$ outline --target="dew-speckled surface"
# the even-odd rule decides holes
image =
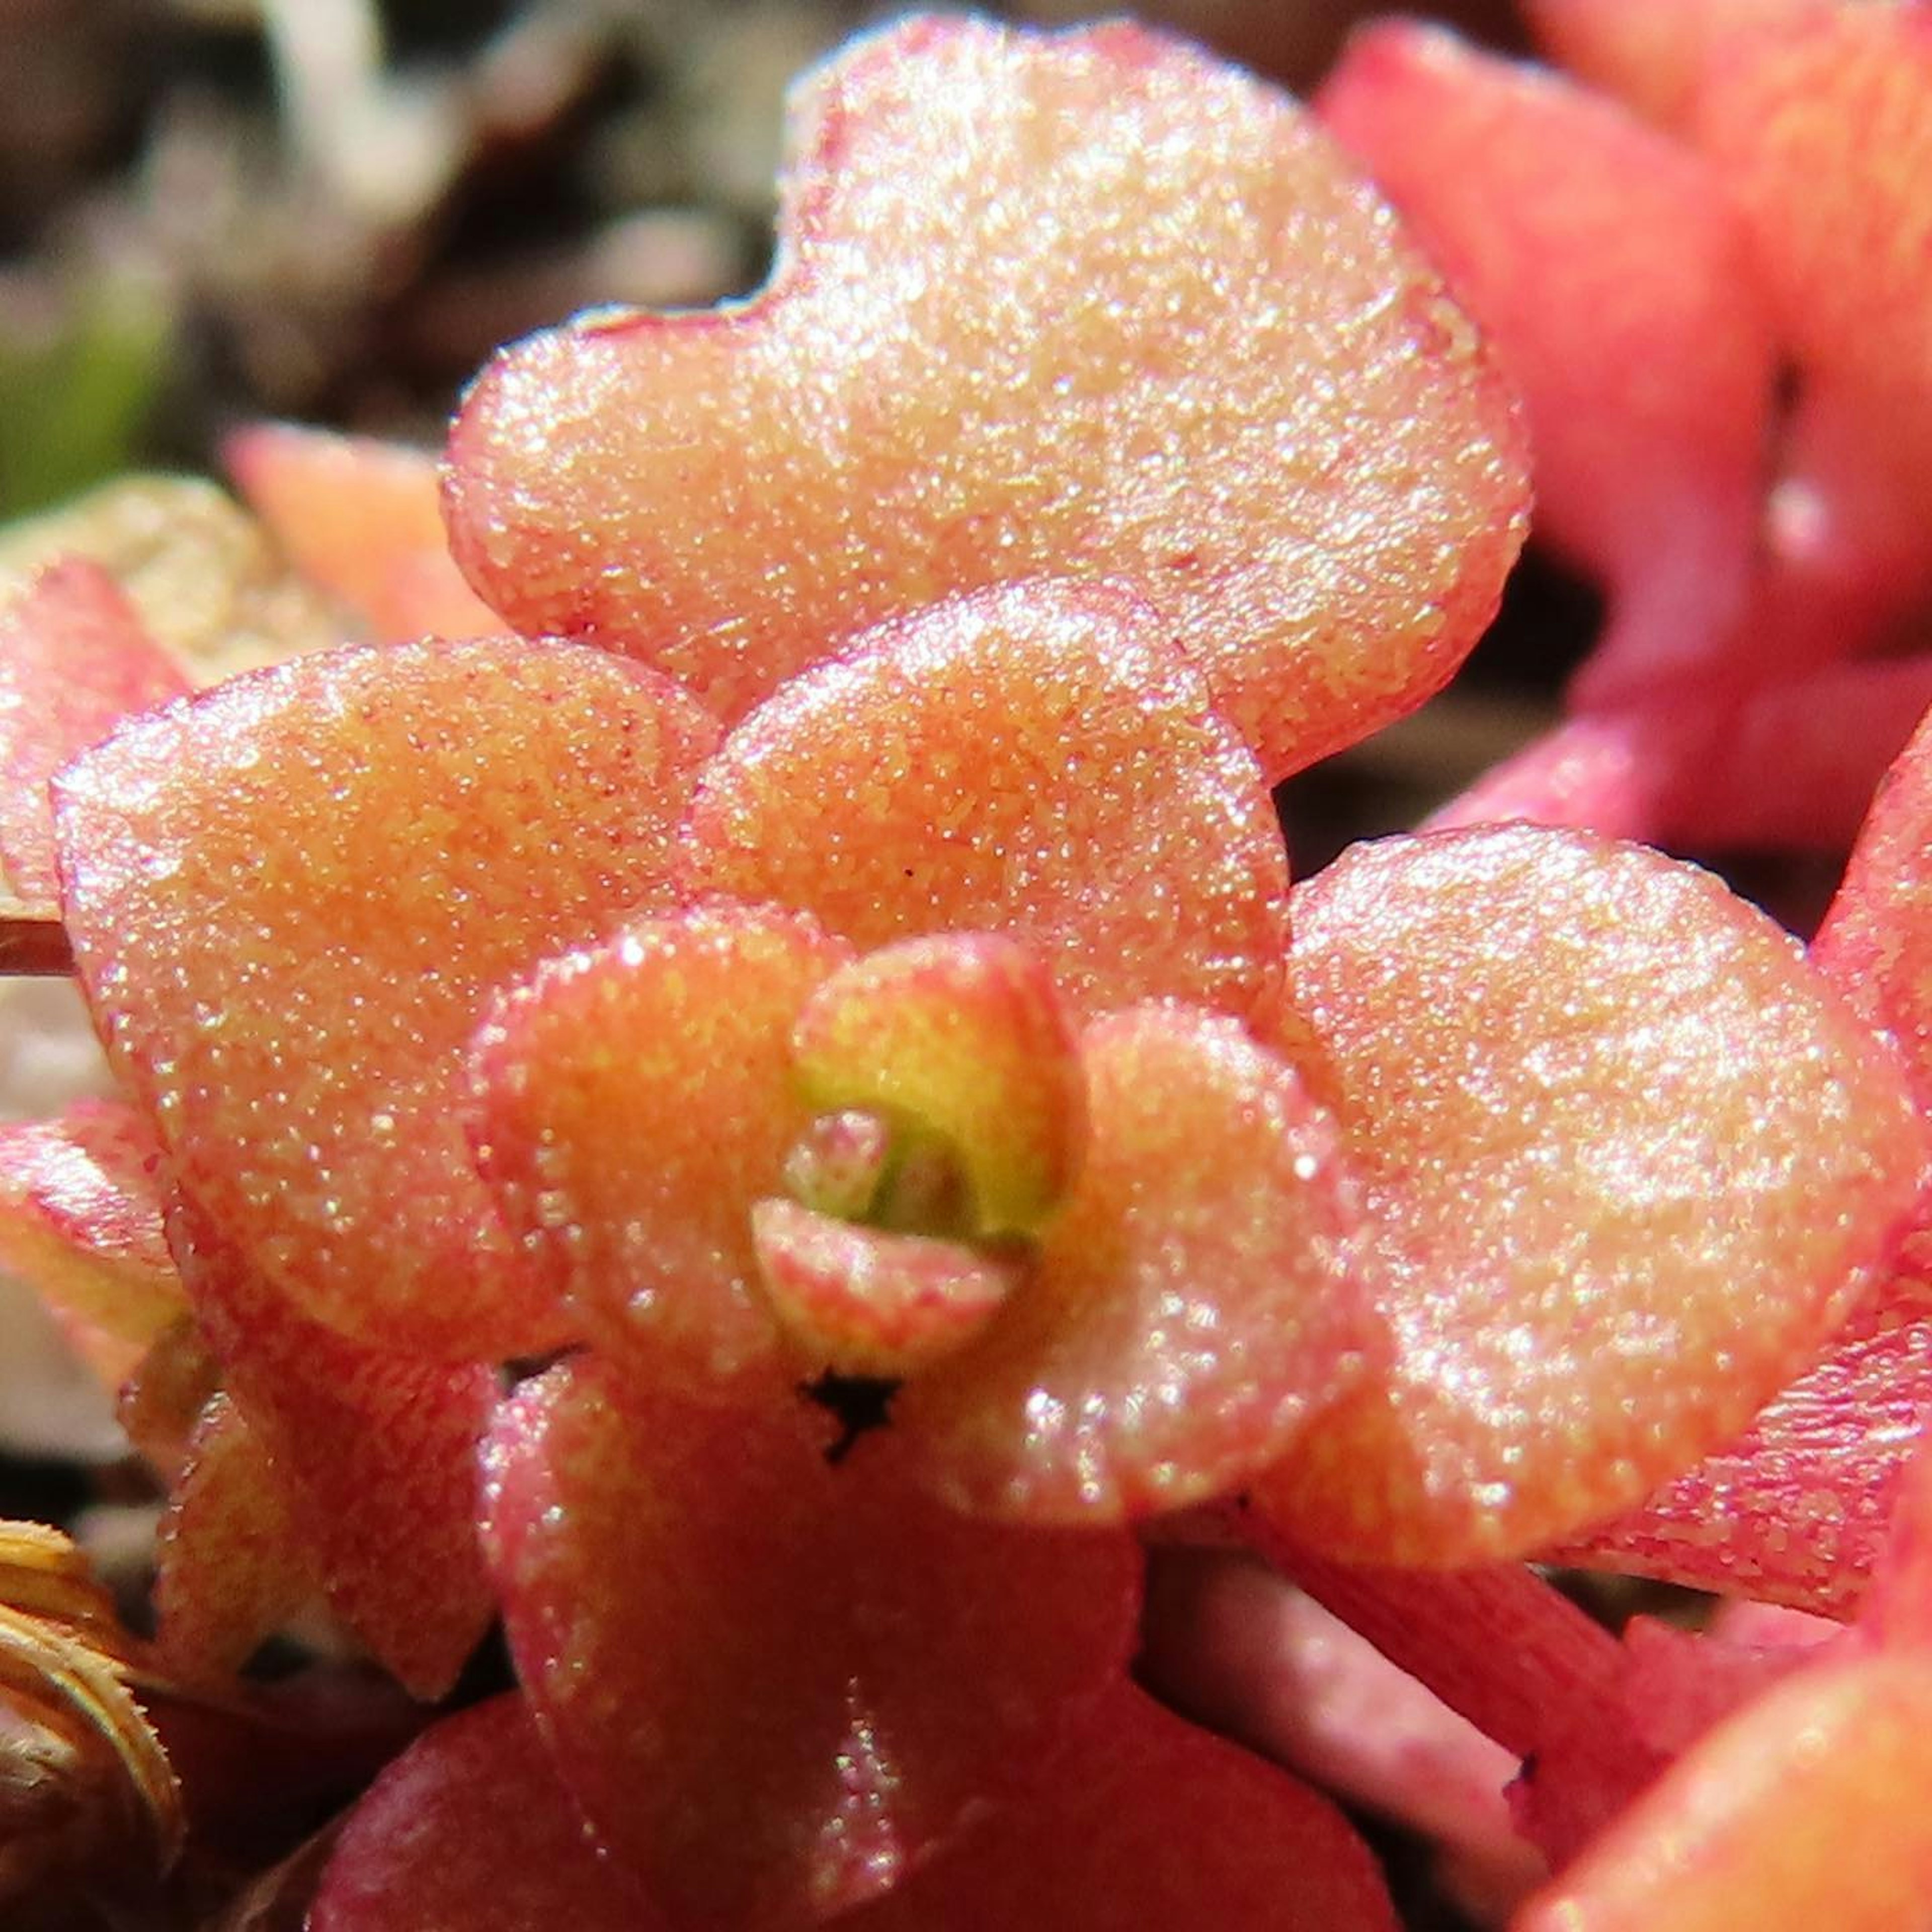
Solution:
[[[800,1013],[793,1036],[795,1078],[815,1114],[874,1111],[933,1138],[958,1162],[970,1191],[973,1231],[982,1236],[1029,1232],[1062,1198],[1080,1162],[1084,1133],[1084,1086],[1075,1030],[1043,964],[1023,946],[993,935],[962,934],[909,940],[867,955],[828,980]]]
[[[791,1028],[812,991],[850,956],[807,917],[776,909],[716,905],[632,925],[605,945],[553,962],[490,1012],[473,1057],[483,1166],[512,1226],[532,1241],[592,1340],[644,1387],[669,1384],[702,1396],[769,1397],[776,1384],[776,1336],[758,1293],[749,1214],[754,1202],[779,1192],[784,1159],[813,1118],[791,1078]]]
[[[81,978],[123,1086],[148,1111],[182,1186],[257,1270],[314,1317],[394,1347],[460,1358],[527,1352],[560,1339],[561,1318],[477,1178],[464,1136],[464,1048],[488,992],[550,952],[602,936],[659,890],[671,832],[716,728],[682,692],[646,671],[581,646],[508,640],[341,651],[261,673],[136,723],[68,771],[58,796],[68,922]]]
[[[734,729],[704,772],[683,838],[680,875],[688,888],[802,907],[864,950],[916,934],[945,931],[1008,932],[1038,952],[1070,1004],[1083,1013],[1165,994],[1245,1016],[1281,977],[1287,856],[1261,773],[1146,606],[1113,588],[1040,584],[954,601],[868,638],[848,657],[804,674]]]
[[[1126,578],[1155,602],[1211,682],[1274,777],[1358,739],[1440,687],[1487,621],[1522,536],[1526,455],[1508,394],[1468,322],[1382,204],[1292,100],[1181,43],[1126,24],[1046,38],[970,20],[913,20],[859,42],[798,89],[778,268],[758,298],[710,315],[597,314],[506,350],[473,387],[452,437],[448,488],[454,548],[474,584],[520,628],[587,636],[650,657],[731,717],[856,631],[956,592],[1043,574]]]
[[[1543,1555],[1586,1568],[1607,1568],[1842,1617],[1851,1613],[1885,1546],[1900,1484],[1922,1444],[1932,1400],[1932,1322],[1922,1292],[1892,1283],[1846,1325],[1822,1358],[1760,1409],[1748,1428],[1629,1511]]]
[[[1915,1195],[1924,1150],[1894,1065],[1786,936],[1708,874],[1640,849],[1521,826],[1360,845],[1296,895],[1292,977],[1298,1003],[1332,1055],[1352,1150],[1386,1234],[1379,1257],[1396,1348],[1394,1370],[1315,1429],[1261,1494],[1293,1532],[1369,1561],[1459,1564],[1523,1550],[1625,1508],[1732,1434],[1812,1356],[1888,1255]]]
[[[1150,1006],[1100,1020],[1082,1039],[1091,1121],[1086,1157],[1071,1196],[1042,1234],[1035,1268],[980,1340],[909,1382],[895,1401],[894,1422],[934,1490],[964,1508],[1040,1521],[1102,1521],[1136,1516],[1214,1496],[1279,1454],[1298,1427],[1363,1377],[1381,1334],[1352,1275],[1358,1198],[1334,1119],[1309,1100],[1292,1071],[1225,1018]]]
[[[775,1197],[755,1204],[751,1217],[764,1295],[784,1333],[790,1354],[808,1382],[824,1373],[887,1381],[907,1377],[958,1349],[982,1330],[1024,1279],[1024,1257],[950,1240],[890,1231],[834,1218],[789,1199]]]
[[[485,1544],[501,1590],[512,1651],[561,1774],[603,1840],[680,1924],[790,1924],[824,1917],[882,1890],[980,1799],[1018,1784],[1125,1670],[1138,1618],[1140,1556],[1130,1537],[1106,1532],[1049,1536],[969,1522],[922,1499],[895,1465],[889,1440],[870,1436],[835,1468],[824,1458],[826,1419],[799,1406],[750,1414],[633,1397],[608,1366],[584,1356],[551,1371],[503,1404],[484,1448]]]

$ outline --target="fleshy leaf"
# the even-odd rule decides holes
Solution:
[[[1924,1150],[1894,1066],[1786,938],[1708,875],[1644,850],[1520,826],[1358,846],[1296,896],[1294,994],[1334,1058],[1350,1150],[1379,1224],[1395,1364],[1313,1430],[1257,1495],[1308,1540],[1366,1561],[1453,1563],[1514,1552],[1607,1515],[1732,1434],[1814,1354],[1888,1256],[1915,1198]]]
[[[1630,706],[1571,717],[1496,766],[1429,818],[1421,830],[1445,830],[1517,820],[1698,850],[1797,849],[1841,853],[1854,839],[1883,773],[1900,754],[1932,698],[1932,654],[1828,664],[1802,676],[1761,679],[1732,703],[1707,688],[1693,704],[1661,692]]]
[[[352,1814],[328,1862],[305,1924],[308,1932],[654,1932],[662,1922],[610,1861],[588,1840],[521,1696],[510,1693],[444,1719],[387,1768]]]
[[[1514,1923],[1522,1932],[1719,1932],[1745,1924],[1766,1932],[1802,1932],[1825,1924],[1838,1932],[1893,1932],[1916,1922],[1932,1890],[1932,1826],[1919,1797],[1932,1771],[1932,1667],[1916,1655],[1828,1664],[1796,1674],[1719,1728],[1673,1768]]]
[[[606,1366],[586,1356],[526,1384],[502,1410],[486,1448],[486,1534],[519,1672],[561,1773],[602,1840],[675,1921],[781,1926],[828,1916],[886,1889],[962,1822],[973,1804],[1023,1782],[1121,1671],[1133,1640],[1139,1562],[1130,1539],[1118,1534],[1043,1535],[970,1523],[919,1499],[875,1436],[832,1468],[802,1408],[748,1414],[634,1398]]]
[[[1113,587],[1037,584],[950,602],[868,637],[845,658],[802,675],[734,730],[706,770],[686,832],[685,878],[690,888],[799,905],[864,950],[931,932],[1004,931],[1036,951],[1071,1005],[1082,1012],[1163,994],[1244,1015],[1280,976],[1287,871],[1277,822],[1256,764],[1209,706],[1207,690],[1144,605]]]
[[[1019,1258],[948,1240],[860,1225],[814,1211],[793,1200],[774,1198],[759,1202],[752,1210],[752,1228],[764,1297],[811,1370],[844,1376],[891,1381],[916,1372],[958,1349],[982,1330],[1024,1280],[1024,1264]]]
[[[953,593],[1046,574],[1121,578],[1144,588],[1274,777],[1354,740],[1438,688],[1486,622],[1521,536],[1523,456],[1507,391],[1438,280],[1294,103],[1184,44],[1124,23],[1054,38],[1010,32],[980,21],[920,20],[876,34],[820,70],[797,94],[779,266],[759,297],[710,316],[601,314],[506,350],[472,389],[451,444],[452,539],[471,581],[521,628],[578,634],[646,655],[733,718],[846,636]]]
[[[396,1348],[463,1359],[539,1349],[562,1339],[562,1316],[476,1175],[463,1132],[464,1049],[489,989],[558,947],[595,938],[658,890],[671,826],[713,731],[688,698],[649,674],[584,647],[510,640],[348,650],[296,661],[135,723],[67,772],[58,796],[68,922],[81,977],[122,1083],[151,1113],[180,1185],[254,1267],[315,1318]]]
[[[231,435],[223,446],[225,462],[250,503],[302,576],[358,613],[373,628],[368,634],[375,640],[400,640],[428,634],[457,638],[500,632],[502,621],[471,592],[450,554],[442,517],[436,459],[407,446],[281,423],[254,424]]]
[[[1810,950],[1811,960],[1840,990],[1849,1004],[1898,1045],[1916,1102],[1922,1115],[1932,1118],[1932,713],[1922,722],[1879,790]]]
[[[1844,4],[1802,10],[1791,24],[1732,38],[1712,64],[1698,97],[1694,134],[1722,172],[1750,231],[1760,271],[1802,365],[1828,374],[1882,406],[1921,447],[1932,431],[1932,255],[1928,249],[1924,184],[1932,169],[1932,21],[1916,6]]]
[[[1111,1932],[1128,1925],[1198,1925],[1230,1932],[1395,1932],[1399,1923],[1372,1857],[1334,1804],[1274,1766],[1176,1718],[1130,1685],[1114,1690],[1038,1790],[996,1811],[889,1898],[844,1921],[852,1932],[986,1932],[986,1928],[1058,1928],[1058,1932]]]
[[[492,1600],[476,1538],[475,1448],[497,1388],[494,1373],[481,1365],[452,1366],[362,1346],[302,1317],[242,1264],[190,1209],[174,1216],[175,1238],[191,1302],[224,1371],[225,1386],[282,1481],[290,1516],[335,1612],[413,1696],[430,1701],[446,1693],[490,1621]]]
[[[1882,1550],[1906,1467],[1922,1441],[1925,1414],[1932,1406],[1932,1318],[1894,1288],[1851,1319],[1825,1357],[1772,1400],[1745,1431],[1648,1497],[1642,1504],[1546,1556],[1582,1567],[1611,1569],[1724,1592],[1739,1592],[1832,1616],[1847,1616],[1859,1598]]]
[[[768,1394],[777,1366],[776,1334],[759,1299],[749,1214],[754,1202],[778,1192],[785,1156],[812,1120],[790,1079],[790,1029],[812,990],[850,956],[807,917],[771,909],[718,905],[634,925],[602,946],[552,962],[494,1009],[475,1047],[473,1079],[480,1102],[479,1156],[512,1226],[532,1240],[596,1345],[644,1383],[675,1382],[692,1393]]]
[[[974,1232],[987,1236],[1030,1232],[1061,1199],[1078,1164],[1084,1126],[1084,1089],[1074,1032],[1045,966],[1022,946],[992,934],[958,934],[909,940],[872,953],[835,974],[800,1012],[793,1033],[794,1078],[815,1114],[876,1110],[935,1140],[960,1162],[968,1190]]]
[[[285,1486],[243,1415],[225,1396],[217,1396],[201,1418],[160,1532],[155,1592],[158,1650],[172,1669],[194,1676],[232,1674],[321,1588],[317,1566],[295,1523]]]
[[[980,1340],[910,1382],[895,1400],[894,1422],[928,1480],[950,1501],[969,1509],[1046,1521],[1106,1521],[1177,1506],[1216,1493],[1274,1460],[1294,1434],[1361,1378],[1380,1335],[1352,1272],[1360,1210],[1334,1120],[1308,1097],[1292,1070],[1224,1017],[1149,1006],[1095,1022],[1082,1040],[1090,1121],[1088,1151],[1072,1194],[1042,1232],[1033,1269]]]
[[[161,1196],[154,1170],[159,1156],[151,1135],[128,1107],[110,1101],[85,1100],[54,1120],[0,1126],[0,1263],[27,1281],[63,1319],[84,1324],[138,1354],[184,1312],[184,1295],[163,1232]]]
[[[1438,27],[1394,20],[1359,32],[1318,98],[1324,123],[1365,163],[1436,260],[1525,394],[1532,440],[1536,532],[1607,582],[1614,598],[1610,627],[1592,670],[1596,695],[1613,674],[1626,692],[1636,671],[1649,678],[1706,655],[1738,610],[1753,557],[1776,362],[1768,316],[1754,294],[1749,246],[1716,173],[1698,157],[1606,101],[1544,70],[1487,56]]]
[[[204,1413],[221,1388],[221,1366],[194,1317],[185,1312],[155,1339],[120,1385],[116,1402],[116,1418],[130,1444],[166,1486],[172,1487],[187,1460],[190,1444]]]
[[[186,692],[189,684],[165,652],[147,635],[132,607],[105,571],[82,559],[70,559],[42,571],[27,590],[0,610],[0,854],[7,882],[24,901],[51,906],[58,898],[48,781],[61,767],[128,716]]]

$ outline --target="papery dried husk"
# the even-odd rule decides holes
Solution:
[[[341,641],[348,632],[340,610],[288,569],[257,523],[213,483],[192,477],[155,475],[122,478],[54,510],[0,529],[0,597],[14,595],[37,571],[62,556],[78,556],[101,565],[128,594],[148,628],[200,685]]]
[[[68,1874],[159,1877],[171,1866],[182,1844],[186,1823],[177,1780],[133,1689],[137,1663],[135,1644],[119,1626],[110,1602],[68,1538],[37,1524],[0,1522],[0,1903]]]

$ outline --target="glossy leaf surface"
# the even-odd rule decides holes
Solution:
[[[1033,1269],[979,1340],[908,1384],[894,1409],[928,1482],[959,1507],[1036,1521],[1106,1521],[1145,1514],[1211,1496],[1272,1460],[1298,1431],[1364,1377],[1383,1338],[1354,1274],[1360,1198],[1334,1119],[1309,1097],[1292,1070],[1224,1017],[1150,1006],[1096,1021],[1082,1038],[1090,1122],[1086,1155],[1071,1196],[1042,1232]]]
[[[1316,1430],[1264,1495],[1291,1531],[1367,1560],[1451,1563],[1514,1552],[1611,1512],[1732,1434],[1814,1354],[1888,1256],[1916,1193],[1924,1148],[1893,1064],[1784,935],[1706,874],[1644,850],[1520,826],[1358,846],[1297,895],[1292,982],[1297,1001],[1333,1057],[1350,1148],[1379,1222],[1396,1366]]]
[[[973,1525],[921,1500],[895,1468],[890,1442],[868,1438],[835,1468],[823,1456],[826,1434],[802,1408],[742,1417],[714,1408],[634,1400],[605,1366],[583,1358],[526,1385],[502,1408],[485,1450],[487,1538],[520,1673],[563,1777],[604,1842],[675,1920],[764,1926],[804,1923],[878,1894],[955,1829],[973,1802],[1022,1781],[1121,1670],[1132,1642],[1139,1560],[1124,1536],[1040,1534]]]
[[[675,1384],[712,1399],[728,1390],[766,1398],[779,1388],[776,1333],[758,1297],[750,1211],[756,1202],[778,1192],[786,1155],[812,1119],[792,1082],[791,1029],[812,992],[850,956],[807,917],[772,909],[717,905],[634,925],[603,946],[553,962],[494,1008],[474,1052],[482,1160],[512,1226],[532,1240],[596,1344],[642,1384]]]
[[[314,1318],[394,1347],[460,1359],[542,1348],[562,1339],[562,1319],[476,1177],[463,1130],[464,1048],[489,990],[558,947],[597,937],[658,890],[671,825],[712,731],[689,700],[649,674],[580,646],[491,640],[332,652],[229,683],[190,705],[140,720],[67,774],[60,802],[69,920],[81,976],[118,1073],[154,1122],[179,1184],[260,1273]]]
[[[799,677],[734,730],[705,772],[683,838],[682,877],[688,890],[796,905],[865,950],[923,933],[988,932],[1010,934],[1036,953],[1078,1014],[1163,994],[1244,1014],[1280,976],[1287,874],[1280,834],[1258,768],[1210,705],[1207,688],[1148,608],[1118,589],[1039,584],[945,604],[862,639],[848,657]]]
[[[845,637],[946,595],[1044,574],[1121,578],[1143,586],[1274,776],[1354,740],[1439,687],[1486,620],[1520,536],[1523,461],[1508,397],[1461,314],[1350,169],[1290,100],[1179,42],[1124,24],[1054,38],[1008,32],[981,21],[920,20],[872,35],[820,69],[796,94],[778,268],[760,296],[706,316],[596,315],[506,350],[472,388],[451,444],[452,540],[471,581],[521,628],[582,635],[646,656],[733,718]]]

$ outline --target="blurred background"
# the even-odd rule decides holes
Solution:
[[[848,34],[900,10],[852,0],[0,0],[0,516],[14,516],[130,463],[208,466],[213,440],[226,422],[266,412],[433,439],[465,378],[496,344],[596,302],[700,305],[755,286],[767,259],[783,91],[790,76]],[[1162,0],[1129,10],[1064,0],[1020,0],[990,11],[1055,23],[1123,10],[1167,22],[1298,88],[1312,85],[1364,7],[1324,0]],[[1495,40],[1510,31],[1501,0],[1471,0],[1446,10]]]

